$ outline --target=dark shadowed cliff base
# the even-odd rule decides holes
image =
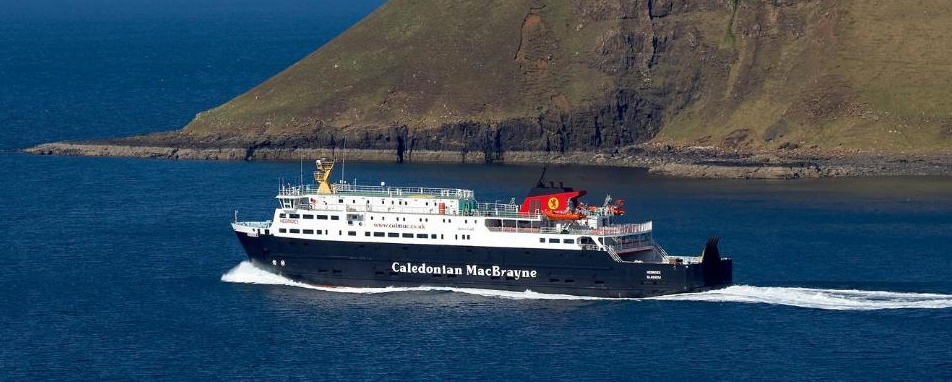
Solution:
[[[645,168],[652,174],[670,177],[724,179],[788,179],[830,177],[889,176],[952,176],[952,156],[937,154],[908,154],[902,155],[852,152],[848,153],[822,153],[802,151],[792,151],[777,155],[778,153],[725,151],[710,147],[676,147],[671,145],[651,144],[632,145],[610,153],[580,152],[555,153],[542,151],[521,151],[487,155],[480,151],[452,151],[418,150],[403,152],[402,156],[392,150],[331,148],[322,149],[279,146],[264,144],[253,147],[219,147],[143,145],[122,145],[105,142],[93,143],[74,143],[62,142],[41,145],[24,150],[30,153],[45,155],[111,156],[168,159],[207,160],[281,160],[293,161],[325,157],[343,157],[353,161],[400,162],[543,164],[591,165]]]

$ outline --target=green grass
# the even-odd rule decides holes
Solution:
[[[729,49],[733,49],[736,48],[737,40],[733,30],[736,16],[738,8],[738,0],[732,0],[730,8],[730,17],[725,31],[723,40],[722,47]]]
[[[596,105],[624,87],[664,107],[661,138],[686,144],[721,144],[740,129],[749,131],[746,148],[774,148],[789,142],[808,147],[938,151],[952,149],[952,69],[952,3],[945,0],[804,2],[769,2],[750,0],[711,3],[689,2],[662,19],[648,20],[637,9],[621,19],[610,1],[548,2],[534,11],[543,21],[523,39],[523,23],[535,1],[526,0],[496,0],[481,2],[392,0],[319,50],[259,86],[192,121],[185,130],[198,135],[294,135],[313,131],[318,121],[328,128],[407,125],[412,129],[431,129],[459,121],[484,121],[492,123],[511,118],[532,118],[559,109],[553,99],[565,98],[573,111]],[[768,142],[765,138],[771,125],[792,127],[782,137]],[[666,42],[665,51],[653,52],[652,44]],[[524,49],[524,63],[515,60],[521,43]],[[649,68],[646,63],[655,52],[657,65]],[[679,98],[689,102],[675,108]]]
[[[946,26],[952,18],[952,3],[937,0],[904,2],[884,2],[852,0],[835,3],[801,4],[778,7],[748,1],[740,3],[719,46],[734,57],[723,62],[729,69],[728,73],[707,72],[705,78],[707,91],[681,115],[672,116],[661,137],[690,144],[711,137],[715,143],[737,128],[748,128],[761,135],[774,123],[781,122],[796,127],[778,142],[753,141],[751,147],[776,147],[787,142],[809,147],[896,151],[942,151],[952,149],[952,135],[947,132],[952,116],[952,31]],[[759,28],[759,35],[751,34],[754,24]],[[834,100],[825,104],[818,100]]]

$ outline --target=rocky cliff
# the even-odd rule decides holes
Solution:
[[[642,143],[676,147],[710,147],[719,151],[768,152],[902,152],[947,153],[952,145],[952,33],[952,3],[942,0],[891,2],[868,0],[700,0],[495,0],[472,2],[445,0],[392,0],[331,42],[269,80],[217,108],[201,113],[181,131],[112,140],[109,144],[240,150],[252,158],[258,150],[340,148],[390,151],[396,160],[410,160],[415,152],[473,153],[486,161],[499,161],[516,152],[563,154],[573,152],[617,154]]]

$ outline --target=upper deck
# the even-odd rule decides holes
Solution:
[[[411,198],[424,198],[429,199],[436,198],[466,200],[471,200],[475,198],[475,194],[473,190],[453,188],[409,187],[376,186],[356,185],[342,183],[337,183],[332,185],[333,194],[349,196],[392,197]],[[320,194],[318,185],[307,184],[298,186],[281,186],[277,197],[293,197]]]
[[[494,220],[485,222],[488,231],[495,232],[583,235],[606,237],[648,233],[652,231],[652,222],[618,224],[611,220],[607,220],[607,224],[592,223],[604,217],[612,217],[604,208],[596,208],[585,218],[574,221],[561,221],[551,220],[538,211],[529,213],[520,212],[520,205],[512,203],[484,203],[475,201],[473,190],[452,188],[400,187],[374,186],[360,186],[345,184],[335,184],[333,194],[320,194],[314,185],[292,186],[282,186],[277,197],[289,203],[284,207],[305,210],[356,213],[382,213],[408,215],[427,215],[473,217]],[[438,201],[449,199],[459,201],[467,207],[439,210],[436,203],[425,206],[369,202],[359,199],[353,203],[346,198],[350,196],[369,198],[434,199]],[[326,203],[320,200],[333,199]]]
[[[591,206],[579,202],[575,199],[586,192],[562,187],[536,187],[546,192],[530,192],[531,196],[539,199],[530,204],[528,198],[521,204],[516,204],[514,199],[508,203],[481,203],[476,201],[474,190],[459,188],[406,187],[349,184],[344,182],[333,183],[330,178],[335,161],[323,159],[316,161],[317,169],[314,174],[315,184],[281,185],[277,197],[283,210],[295,209],[317,211],[356,213],[415,215],[422,221],[429,215],[478,217],[489,231],[514,232],[533,232],[549,234],[564,234],[603,236],[623,236],[651,232],[651,223],[631,224],[617,224],[614,218],[624,214],[619,201],[611,205],[607,197],[604,206]]]

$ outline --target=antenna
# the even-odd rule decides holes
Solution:
[[[346,135],[342,139],[342,144],[341,167],[341,174],[340,183],[344,183],[346,178],[345,175],[345,169],[346,147]],[[354,108],[354,113],[355,117],[354,122],[354,126],[356,126],[359,119],[358,111],[357,108]]]
[[[541,187],[540,188],[545,186],[543,181],[547,168],[547,166],[543,166],[542,172],[539,179],[537,183],[537,187]]]
[[[345,169],[346,147],[346,136],[345,138],[344,136],[342,145],[341,164],[341,176],[340,180],[342,184],[346,178],[345,177]]]

